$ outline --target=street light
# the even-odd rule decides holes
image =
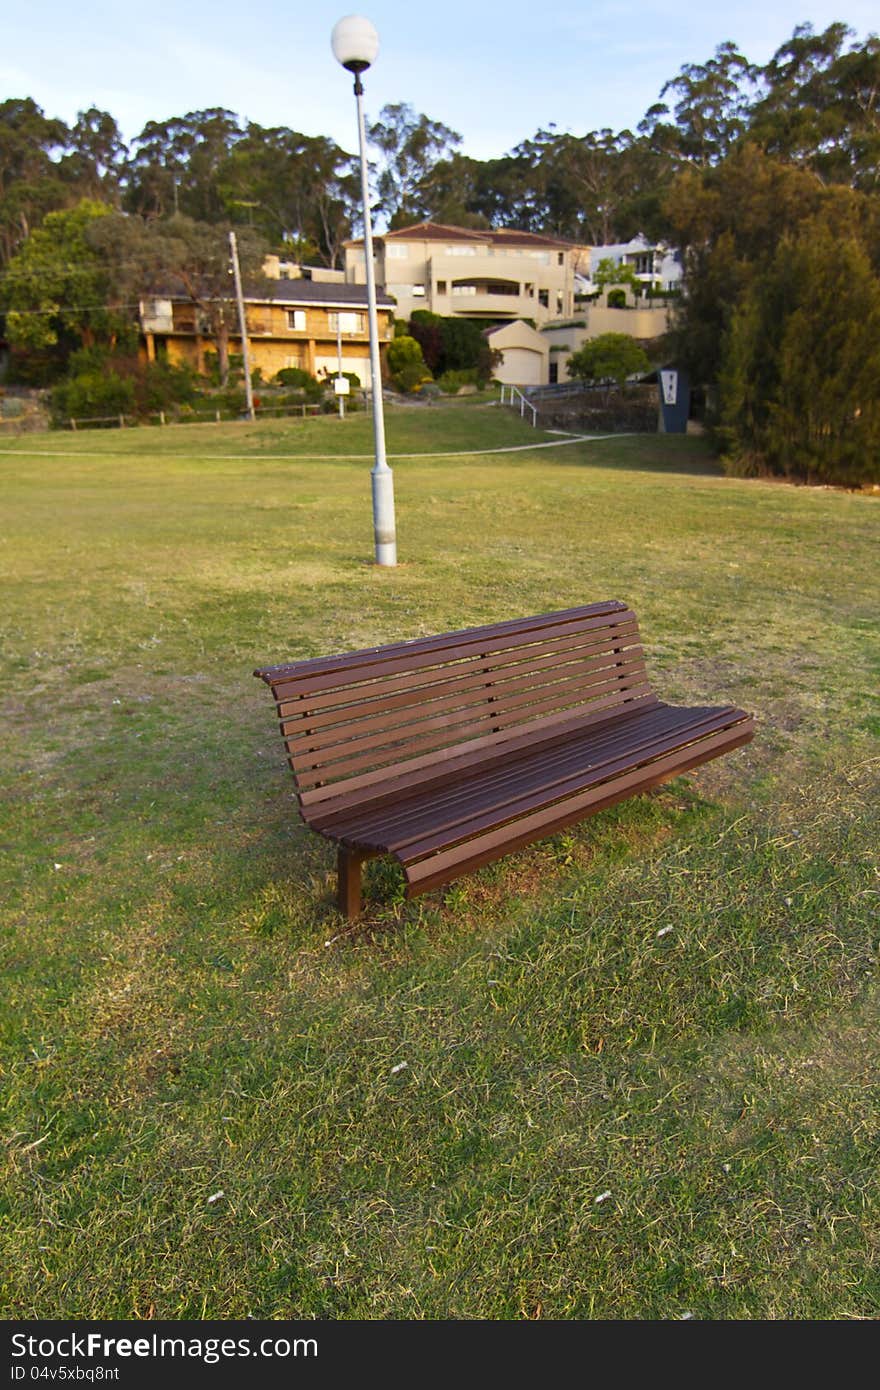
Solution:
[[[365,126],[362,102],[363,89],[361,75],[375,59],[379,46],[378,34],[370,21],[362,16],[350,15],[339,20],[332,31],[331,46],[337,61],[354,75],[354,90],[357,112],[364,224],[364,240],[372,389],[375,464],[371,473],[376,564],[394,567],[397,563],[393,476],[386,459],[383,402],[377,316]]]

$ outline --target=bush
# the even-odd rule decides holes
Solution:
[[[113,370],[94,366],[76,374],[53,388],[51,400],[52,422],[57,425],[66,423],[70,418],[81,419],[117,416],[124,413],[133,414],[135,407],[135,382],[130,378],[126,379]]]
[[[438,380],[438,385],[445,394],[454,394],[462,387],[468,385],[479,386],[478,376],[476,368],[462,370],[451,370],[444,373]]]
[[[425,383],[431,381],[431,377],[424,364],[412,363],[405,363],[393,377],[394,384],[400,392],[411,393],[417,392]]]
[[[284,387],[297,389],[299,393],[299,399],[314,403],[320,401],[324,393],[325,384],[319,381],[306,370],[299,368],[283,368],[275,376],[273,380]]]
[[[401,391],[411,392],[417,389],[424,381],[433,379],[425,362],[420,343],[410,335],[402,335],[391,342],[388,347],[388,367],[394,385]]]
[[[272,379],[277,383],[285,387],[297,387],[302,388],[312,385],[317,385],[316,379],[307,371],[300,368],[288,367],[279,370]]]
[[[607,302],[608,307],[614,309],[625,309],[627,306],[626,292],[622,289],[612,289],[608,291]]]
[[[588,341],[568,359],[567,369],[569,376],[590,382],[613,382],[621,386],[630,377],[649,369],[650,362],[645,352],[632,337],[619,333],[606,333]]]
[[[198,396],[197,378],[193,369],[184,364],[176,365],[165,359],[159,359],[144,366],[140,365],[135,380],[136,402],[141,413],[158,413],[176,405],[191,404]]]

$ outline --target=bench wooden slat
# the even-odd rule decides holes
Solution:
[[[505,712],[492,707],[491,718],[487,712],[450,731],[443,720],[431,721],[442,726],[423,734],[416,732],[416,737],[403,731],[395,742],[386,741],[383,748],[329,763],[312,763],[310,753],[302,753],[296,761],[299,785],[306,791],[321,784],[345,787],[346,778],[364,770],[373,770],[380,763],[385,767],[393,765],[415,749],[426,752],[446,746],[458,746],[461,739],[471,740],[490,730],[485,736],[491,741],[502,738],[508,731],[523,727],[526,719],[537,722],[540,714],[568,714],[583,707],[575,704],[569,692],[562,691],[523,707]],[[648,694],[648,682],[642,679],[642,684],[625,685],[620,681],[608,681],[595,696],[591,704],[604,709],[623,703],[627,696]]]
[[[516,633],[502,642],[493,629],[485,629],[485,634],[463,639],[439,652],[433,648],[425,652],[391,649],[390,655],[382,655],[382,649],[377,649],[367,654],[363,661],[349,667],[336,667],[329,671],[308,672],[297,678],[288,673],[294,668],[282,668],[285,673],[282,678],[271,677],[269,670],[257,673],[271,685],[277,702],[330,689],[344,689],[363,682],[377,680],[406,671],[420,671],[441,666],[445,663],[498,651],[506,651],[535,644],[534,629]],[[548,626],[545,635],[562,637],[573,632],[580,632],[613,630],[619,614],[615,611],[607,615],[593,616]],[[634,614],[623,608],[619,619],[634,620]]]
[[[487,771],[509,763],[511,757],[522,751],[549,750],[587,730],[601,730],[609,724],[637,718],[643,711],[660,703],[652,692],[646,696],[637,698],[624,710],[619,707],[595,709],[589,714],[554,716],[535,722],[545,726],[540,732],[530,729],[528,734],[512,732],[508,740],[499,742],[494,736],[471,741],[459,747],[422,757],[396,767],[392,777],[383,769],[356,779],[365,785],[355,787],[353,780],[299,796],[303,817],[320,833],[336,837],[337,829],[355,812],[399,801],[413,791],[434,791],[475,772]],[[332,794],[340,784],[345,789],[337,797]]]
[[[423,706],[421,712],[403,720],[399,711],[384,719],[371,719],[366,724],[367,733],[360,733],[361,723],[333,727],[323,732],[309,733],[285,739],[291,755],[302,754],[302,762],[329,771],[335,760],[403,738],[408,746],[418,743],[422,735],[441,728],[450,731],[450,742],[456,735],[456,726],[475,721],[482,727],[499,717],[516,713],[521,717],[528,715],[528,707],[543,699],[558,704],[576,705],[605,691],[630,688],[624,682],[635,684],[638,675],[645,684],[644,664],[640,659],[608,667],[606,657],[604,666],[584,672],[575,669],[571,674],[549,673],[555,678],[539,684],[526,678],[501,688],[485,679],[477,691],[444,702],[440,713],[436,704]],[[307,715],[299,724],[310,722]]]
[[[330,656],[305,659],[297,662],[259,668],[253,674],[274,687],[279,681],[308,679],[311,675],[343,670],[351,671],[362,665],[371,663],[378,656],[383,659],[406,653],[421,656],[444,652],[459,644],[460,639],[470,640],[477,634],[476,640],[496,638],[503,643],[517,634],[552,627],[560,627],[594,619],[601,620],[608,616],[628,611],[626,604],[618,599],[574,607],[566,610],[446,633]]]
[[[410,895],[441,882],[647,786],[747,741],[754,735],[751,717],[731,706],[678,709],[660,703],[649,684],[635,614],[620,600],[611,601],[256,671],[273,691],[304,818],[319,832],[340,843],[340,900],[346,913],[358,910],[360,862],[373,853],[393,853],[403,864]]]
[[[599,663],[604,659],[612,660],[618,650],[629,659],[644,658],[635,623],[614,628],[612,647],[605,629],[524,649],[488,654],[452,665],[417,671],[371,683],[361,689],[348,687],[318,695],[302,695],[279,703],[278,711],[283,733],[290,733],[305,720],[314,730],[334,723],[365,718],[484,687],[487,667],[494,680],[505,681],[535,672],[536,679],[542,672],[577,661]]]
[[[640,766],[691,743],[731,727],[727,715],[716,715],[691,728],[675,728],[665,733],[654,731],[632,745],[602,758],[594,766],[570,771],[566,776],[551,778],[536,788],[525,779],[488,804],[484,796],[482,809],[472,809],[460,815],[452,815],[421,833],[406,832],[400,838],[381,845],[382,849],[395,854],[406,864],[434,852],[437,848],[475,837],[479,833],[552,804],[582,789],[607,780],[635,766]]]
[[[633,795],[643,792],[720,755],[748,743],[754,736],[753,720],[747,720],[704,741],[690,745],[686,755],[680,751],[639,768],[568,800],[556,803],[529,817],[459,846],[457,850],[426,858],[406,870],[407,882],[406,897],[412,897],[492,862],[545,836],[554,834],[584,819],[585,814],[593,814]]]
[[[638,749],[672,732],[681,741],[684,731],[726,718],[729,711],[715,708],[683,711],[660,703],[642,712],[636,722],[613,719],[598,729],[588,729],[580,736],[575,732],[555,746],[499,759],[493,768],[479,768],[476,775],[447,779],[442,789],[417,790],[381,807],[368,807],[361,811],[338,817],[334,832],[349,843],[384,847],[395,853],[427,831],[439,830],[484,810],[487,805],[500,806],[537,786],[550,787],[573,777],[583,777],[625,752],[634,758]]]

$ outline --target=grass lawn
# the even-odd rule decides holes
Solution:
[[[0,1314],[7,1317],[654,1318],[843,1318],[880,1316],[877,784],[880,771],[878,501],[868,496],[724,479],[698,438],[645,437],[395,462],[400,567],[372,567],[368,419],[355,418],[51,435],[0,441],[3,668],[2,1148]],[[636,607],[657,692],[671,702],[737,703],[757,713],[760,731],[748,747],[409,905],[395,868],[378,861],[367,868],[368,916],[352,930],[334,911],[334,850],[299,823],[271,700],[253,666],[615,597]],[[389,413],[391,455],[532,446],[542,437],[499,407],[437,406]]]

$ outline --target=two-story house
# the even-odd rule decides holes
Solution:
[[[682,284],[683,268],[676,252],[664,243],[652,243],[641,233],[627,242],[589,247],[588,262],[578,266],[578,293],[590,294],[595,288],[593,279],[603,261],[610,261],[616,266],[626,266],[630,268],[636,280],[647,286],[657,286],[661,290],[667,292],[680,289]]]
[[[397,317],[407,319],[415,309],[426,309],[444,316],[470,317],[499,322],[529,318],[539,325],[551,319],[570,316],[573,309],[575,254],[578,248],[558,238],[508,229],[472,230],[428,221],[373,237],[377,284],[397,302]],[[347,283],[361,285],[365,280],[365,256],[363,240],[353,240],[345,245],[345,270]]]
[[[370,384],[369,343],[366,292],[364,286],[299,279],[271,281],[256,293],[245,293],[245,311],[252,368],[260,368],[265,378],[270,380],[281,368],[299,367],[318,377],[336,375],[338,367],[338,346],[341,342],[342,371],[355,374],[364,387]],[[141,300],[140,313],[144,353],[148,361],[164,356],[174,363],[186,363],[204,374],[206,354],[215,350],[201,311],[192,301],[171,293]],[[384,294],[378,293],[377,306],[380,348],[392,338],[393,302]],[[237,326],[230,334],[230,353],[242,352]]]

